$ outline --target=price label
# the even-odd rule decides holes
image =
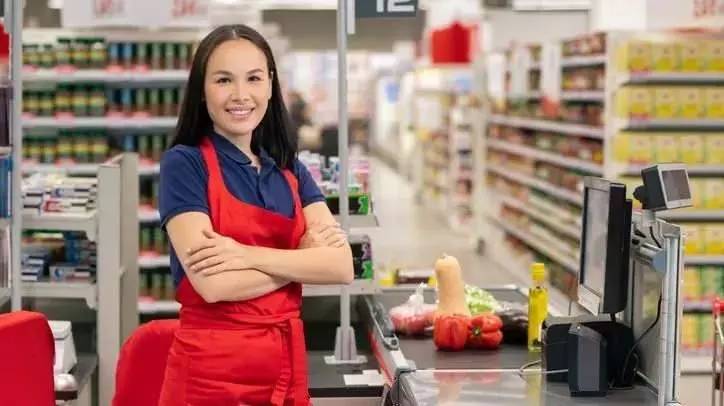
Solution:
[[[160,4],[169,3],[163,7],[168,11],[165,17],[165,26],[180,27],[197,27],[201,28],[209,26],[209,0],[168,0],[157,2]]]

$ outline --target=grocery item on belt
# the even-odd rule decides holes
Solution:
[[[465,300],[465,286],[463,281],[459,263],[455,257],[444,255],[435,262],[435,271],[438,288],[439,305],[436,313],[438,316],[443,315],[457,315],[470,316],[470,311]]]
[[[500,309],[500,306],[496,299],[488,292],[478,287],[470,285],[465,285],[464,292],[465,290],[465,300],[471,314],[476,315],[484,313],[492,313]]]
[[[438,350],[453,351],[459,351],[465,348],[468,338],[470,323],[470,317],[464,315],[440,314],[435,318],[434,327],[433,340],[435,345]]]
[[[433,317],[436,306],[433,304],[425,304],[423,292],[425,284],[420,284],[416,289],[415,293],[411,295],[405,303],[390,309],[389,314],[396,332],[407,335],[423,335],[426,331],[433,323]]]

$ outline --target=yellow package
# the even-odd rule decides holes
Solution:
[[[705,252],[709,255],[724,255],[724,225],[720,225],[711,223],[705,226],[705,236],[704,238],[706,242]]]
[[[693,87],[682,87],[678,89],[679,111],[679,117],[689,119],[703,118],[705,111],[705,106],[703,92],[703,88]]]
[[[696,72],[704,70],[706,63],[706,46],[705,42],[698,40],[688,40],[679,44],[679,48],[681,57],[681,70],[687,72]]]
[[[706,164],[723,165],[724,163],[724,134],[705,134],[706,155],[705,162]]]
[[[724,118],[724,87],[709,87],[704,90],[705,110],[705,117],[711,119],[720,119]]]
[[[684,313],[682,317],[681,347],[685,350],[691,351],[697,349],[699,345],[699,324],[697,315],[692,313]]]
[[[654,136],[640,134],[630,135],[628,158],[629,158],[629,163],[638,164],[648,164],[655,161],[655,149],[653,140]]]
[[[698,300],[700,296],[700,276],[697,268],[688,266],[684,269],[683,280],[683,292],[685,300]]]
[[[680,66],[678,45],[674,43],[665,43],[655,43],[651,44],[652,65],[653,71],[662,72],[678,71]]]
[[[706,195],[706,180],[702,179],[689,179],[692,203],[692,209],[701,209],[705,207]]]
[[[629,163],[629,159],[631,146],[630,144],[632,135],[629,133],[621,132],[614,136],[613,145],[614,159],[618,162]]]
[[[656,87],[654,90],[654,118],[670,119],[679,116],[679,104],[677,98],[677,89],[672,87]]]
[[[679,161],[679,148],[677,136],[660,134],[655,136],[656,153],[656,157],[655,161],[659,163],[670,163]]]
[[[702,135],[685,135],[679,137],[680,154],[680,158],[683,163],[690,164],[702,164],[704,161],[704,139]]]
[[[724,209],[724,179],[710,178],[704,180],[705,184],[705,193],[704,208],[709,209]]]
[[[621,88],[617,93],[616,98],[616,112],[619,117],[641,119],[647,119],[651,117],[653,112],[653,105],[654,93],[652,88],[635,86]]]
[[[724,72],[724,40],[705,40],[706,56],[707,56],[705,70],[713,72]]]
[[[648,71],[651,70],[652,54],[652,44],[646,41],[634,40],[630,40],[621,45],[621,46],[617,51],[617,65],[625,71],[636,72]]]
[[[684,251],[686,255],[702,255],[705,251],[705,246],[704,231],[701,225],[694,223],[681,224],[681,225],[685,233],[685,238]]]

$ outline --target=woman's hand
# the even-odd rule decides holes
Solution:
[[[314,224],[310,224],[302,238],[299,245],[299,249],[322,247],[332,247],[337,248],[341,247],[347,243],[347,237],[344,231],[340,228],[339,224],[332,224],[334,225],[316,223]]]
[[[202,274],[207,276],[217,274],[222,272],[248,269],[252,268],[248,256],[248,248],[232,239],[221,235],[211,230],[203,230],[203,234],[207,239],[198,245],[187,250],[187,257],[184,263],[188,271]]]

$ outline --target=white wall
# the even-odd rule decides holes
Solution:
[[[485,12],[486,19],[490,24],[492,50],[498,50],[509,47],[512,41],[519,43],[540,43],[551,40],[574,37],[589,32],[589,19],[588,12],[583,11],[539,12],[517,12],[510,10],[489,10]]]

